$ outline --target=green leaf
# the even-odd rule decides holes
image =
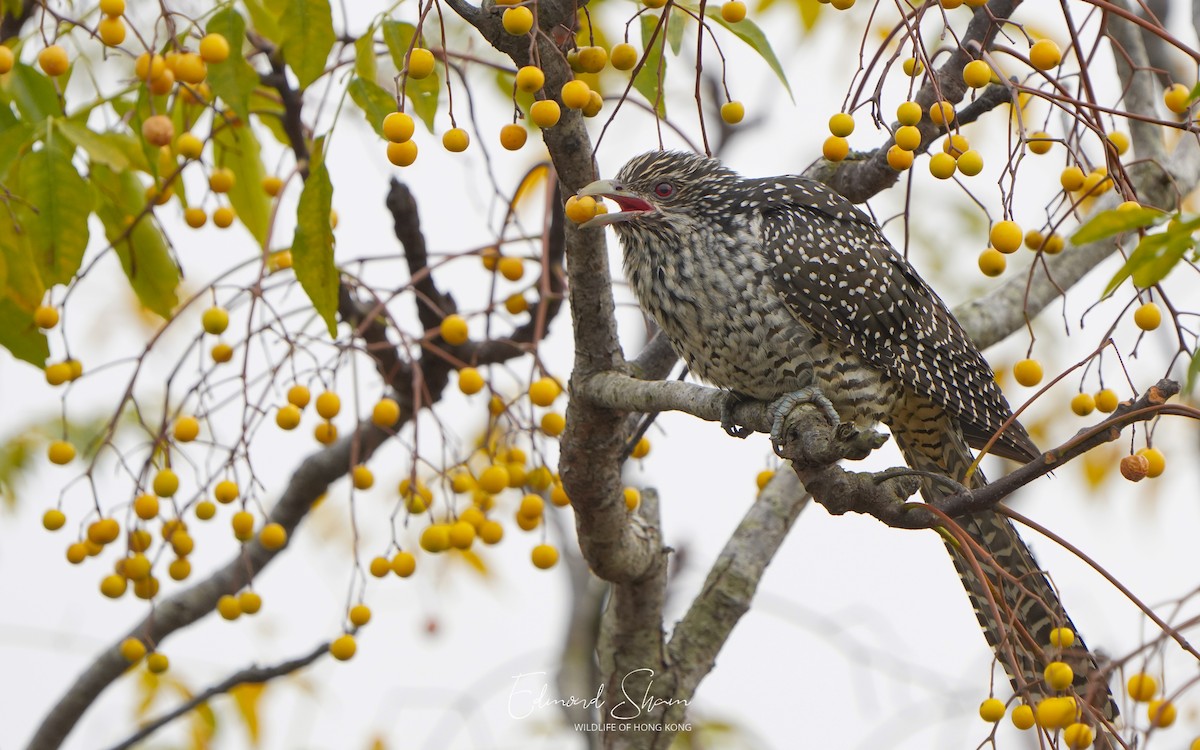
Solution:
[[[671,13],[668,18],[667,27],[667,40],[673,55],[677,56],[680,54],[685,26],[685,16],[681,13]]]
[[[387,20],[382,23],[383,37],[391,55],[393,63],[398,71],[403,70],[406,64],[406,57],[416,31],[416,27],[409,23]]]
[[[207,79],[213,92],[222,99],[244,120],[251,110],[248,100],[260,81],[253,67],[245,60],[242,49],[245,36],[245,20],[231,6],[212,15],[206,27],[207,33],[220,33],[230,42],[230,55],[226,61],[209,65]]]
[[[53,82],[30,66],[18,63],[7,77],[0,78],[4,83],[5,92],[26,121],[33,123],[39,123],[51,117],[63,115],[62,106]]]
[[[0,17],[7,15],[16,18],[21,16],[22,8],[23,5],[22,0],[3,0],[3,2],[0,6]]]
[[[1074,245],[1081,245],[1097,241],[1130,231],[1156,225],[1167,219],[1170,215],[1154,208],[1139,208],[1130,210],[1113,209],[1098,213],[1077,229],[1070,239]]]
[[[130,134],[124,133],[96,133],[79,120],[59,118],[53,121],[56,131],[72,143],[86,152],[92,162],[101,163],[117,171],[136,169],[143,171],[149,171],[139,140]]]
[[[24,309],[10,298],[0,295],[0,344],[16,357],[40,368],[44,367],[49,354],[47,339],[33,322],[32,313]]]
[[[24,156],[16,166],[15,192],[24,199],[13,206],[21,227],[28,231],[34,259],[43,282],[48,286],[71,281],[80,267],[89,238],[88,217],[92,210],[94,196],[87,183],[78,173],[68,155],[57,149],[45,148]]]
[[[719,5],[706,5],[705,15],[723,26],[757,52],[770,67],[784,86],[793,102],[795,101],[791,88],[781,64],[762,30],[751,20],[747,18],[732,24],[724,20],[721,15]],[[681,7],[689,8],[694,12],[699,12],[697,8],[681,3]]]
[[[358,38],[355,43],[355,72],[358,77],[374,83],[376,82],[378,66],[375,52],[374,27]]]
[[[144,191],[138,178],[131,172],[117,172],[102,164],[94,164],[90,173],[99,197],[97,214],[104,226],[107,238],[112,244],[132,288],[143,306],[165,318],[169,318],[178,303],[177,290],[180,280],[179,271],[171,256],[165,240],[159,228],[149,216],[143,216],[131,229],[127,221],[141,213],[145,204]]]
[[[296,74],[301,88],[305,88],[324,73],[327,60],[336,40],[336,36],[333,29],[331,12],[328,0],[291,0],[280,19],[280,32],[283,37],[282,48],[284,59]]]
[[[429,131],[434,133],[434,119],[438,110],[440,94],[442,90],[439,74],[436,70],[426,78],[419,80],[409,78],[406,83],[405,92],[412,104],[410,112],[423,122]]]
[[[314,156],[308,177],[298,203],[295,235],[292,246],[293,268],[298,281],[327,325],[331,337],[336,338],[339,274],[334,262],[334,238],[330,220],[332,200],[332,186],[322,153],[324,142],[323,137],[314,144]]]
[[[261,0],[243,0],[256,33],[277,44],[281,42],[281,34],[278,20],[280,15],[270,8]]]
[[[1178,223],[1165,231],[1143,237],[1127,260],[1114,276],[1105,289],[1102,296],[1106,297],[1113,293],[1127,278],[1132,278],[1134,284],[1140,288],[1146,288],[1152,286],[1165,277],[1195,244],[1191,234],[1200,224],[1200,217],[1191,221]]]
[[[1197,347],[1196,351],[1194,352],[1187,371],[1187,375],[1185,393],[1191,393],[1196,385],[1197,377],[1200,376],[1200,347]]]
[[[0,133],[0,175],[6,174],[19,157],[33,145],[35,128],[32,124],[22,122],[13,127],[7,129]],[[0,206],[0,211],[6,210]]]
[[[260,156],[260,145],[252,128],[243,126],[222,126],[213,133],[214,152],[217,164],[232,169],[235,177],[234,186],[227,195],[239,218],[260,244],[265,243],[269,220],[270,200],[260,185],[266,174]]]
[[[396,105],[395,98],[380,86],[370,80],[359,78],[354,78],[349,85],[348,93],[357,106],[363,111],[368,123],[382,137],[382,121],[389,114],[396,111]]]
[[[17,224],[13,215],[9,210],[0,207],[0,256],[3,256],[5,269],[5,284],[0,290],[0,297],[7,298],[30,315],[42,301],[46,288],[36,263],[29,233],[24,227]]]
[[[643,14],[640,19],[643,48],[646,52],[644,62],[633,81],[634,88],[655,108],[660,118],[665,118],[665,93],[662,89],[660,75],[665,76],[666,61],[662,54],[662,41],[656,34],[659,17]]]
[[[290,150],[291,146],[291,141],[284,128],[283,119],[285,115],[285,109],[277,97],[266,96],[266,89],[258,88],[250,98],[251,109],[258,117],[259,123],[266,126],[278,142]]]

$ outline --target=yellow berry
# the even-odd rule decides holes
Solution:
[[[559,121],[561,115],[561,111],[558,103],[552,100],[540,100],[533,103],[530,109],[530,117],[536,125],[544,129],[552,127]]]
[[[515,79],[515,84],[517,89],[525,93],[534,93],[543,87],[545,79],[543,71],[539,68],[535,66],[523,66],[517,72]]]
[[[1027,146],[1032,153],[1040,155],[1047,153],[1052,147],[1054,142],[1049,134],[1043,131],[1039,131],[1029,134],[1026,140]]]
[[[54,531],[62,528],[66,521],[66,517],[63,512],[57,509],[49,509],[43,514],[42,523],[45,530]]]
[[[635,459],[640,459],[645,457],[650,452],[651,446],[650,441],[645,437],[641,437],[635,445],[631,453],[631,457]]]
[[[1050,697],[1042,700],[1037,704],[1035,711],[1037,723],[1040,727],[1053,730],[1063,728],[1073,722],[1076,716],[1076,701],[1070,697]]]
[[[1006,269],[1007,261],[1004,255],[994,248],[987,248],[980,255],[978,259],[978,266],[980,270],[985,276],[992,277],[1000,276]]]
[[[839,162],[845,159],[849,153],[849,145],[846,138],[834,135],[826,138],[823,144],[822,151],[823,156],[829,161],[834,162]]]
[[[530,399],[533,404],[543,407],[549,407],[558,397],[562,391],[561,387],[555,379],[548,377],[544,377],[539,379],[530,385],[529,392]]]
[[[190,416],[182,416],[177,419],[174,426],[173,431],[174,438],[180,442],[189,442],[195,439],[198,435],[200,427],[198,420],[194,417]]]
[[[444,133],[442,140],[444,148],[448,151],[454,153],[459,153],[465,151],[469,144],[469,135],[463,128],[452,128]]]
[[[479,537],[485,544],[492,545],[499,543],[502,540],[504,531],[503,527],[499,522],[492,520],[485,520],[480,525],[478,532]]]
[[[1079,393],[1071,399],[1071,409],[1077,415],[1083,417],[1087,416],[1093,412],[1096,407],[1096,400],[1091,394],[1085,393]]]
[[[1165,470],[1165,456],[1156,448],[1149,447],[1138,450],[1136,454],[1146,459],[1147,465],[1146,477],[1151,478],[1156,478],[1162,474]]]
[[[120,645],[119,650],[123,658],[128,662],[133,663],[138,661],[145,656],[147,650],[145,644],[139,639],[135,637],[131,637],[125,639]]]
[[[756,485],[759,490],[763,490],[775,475],[775,470],[761,470],[756,476]]]
[[[608,53],[603,47],[597,46],[583,46],[578,51],[578,62],[582,72],[594,74],[601,72],[608,62]]]
[[[118,17],[113,17],[109,16],[101,19],[98,24],[97,30],[102,42],[109,46],[117,46],[124,42],[126,37],[126,28],[122,19]]]
[[[953,105],[946,101],[940,101],[930,105],[929,114],[930,120],[936,125],[941,126],[946,125],[954,121],[955,117],[955,111]]]
[[[387,558],[381,556],[377,556],[370,561],[368,568],[371,575],[377,578],[381,578],[387,575],[390,571],[391,567]]]
[[[372,614],[369,607],[362,604],[358,604],[351,608],[348,614],[348,619],[353,626],[357,627],[362,627],[369,623]]]
[[[1107,139],[1115,149],[1118,155],[1122,155],[1126,153],[1130,146],[1130,141],[1129,136],[1122,132],[1116,131],[1107,134]]]
[[[921,135],[918,127],[910,125],[903,125],[896,129],[894,136],[895,144],[902,149],[909,151],[914,151],[921,145]]]
[[[236,620],[241,614],[241,608],[237,597],[227,594],[220,597],[217,603],[216,608],[221,617],[227,620]]]
[[[556,412],[548,412],[541,417],[540,426],[543,433],[551,437],[558,437],[565,431],[565,418],[560,414]]]
[[[33,319],[36,326],[44,330],[53,328],[58,324],[60,317],[58,310],[54,307],[42,305],[37,307],[34,312]]]
[[[964,81],[970,88],[981,88],[987,86],[991,79],[991,70],[988,64],[982,60],[972,60],[963,68],[962,75]]]
[[[149,560],[144,554],[138,553],[130,557],[123,560],[124,564],[123,569],[124,575],[129,579],[133,581],[139,581],[144,580],[150,575],[151,565]]]
[[[238,485],[234,482],[230,480],[223,480],[218,482],[214,488],[214,496],[217,501],[223,504],[227,504],[232,502],[238,498],[240,491]]]
[[[198,46],[200,56],[207,64],[218,64],[227,60],[230,54],[230,44],[224,36],[218,33],[209,33],[202,38]]]
[[[81,542],[77,542],[68,546],[66,556],[69,563],[76,565],[81,563],[88,555],[88,544]]]
[[[996,698],[988,698],[982,702],[979,708],[979,715],[985,722],[994,723],[999,721],[1004,717],[1006,710],[1004,703]]]
[[[966,176],[974,176],[980,173],[983,167],[983,160],[981,154],[977,151],[973,149],[968,149],[957,157],[956,164],[959,172]]]
[[[446,343],[453,346],[464,344],[469,338],[468,324],[462,316],[455,314],[450,314],[443,319],[441,327],[441,336]]]
[[[558,560],[558,552],[556,548],[550,545],[543,544],[537,546],[532,550],[531,557],[534,566],[540,569],[548,569],[554,567]]]
[[[160,674],[166,672],[169,668],[169,658],[165,655],[159,652],[155,652],[148,655],[146,662],[147,670],[154,674]]]
[[[99,9],[101,13],[107,16],[120,16],[124,14],[125,10],[125,0],[101,0],[99,4]]]
[[[521,149],[525,144],[527,140],[527,132],[526,128],[518,124],[510,123],[502,127],[500,133],[500,142],[503,148],[507,150],[514,151]]]
[[[924,69],[923,63],[916,58],[906,58],[902,64],[902,69],[905,75],[912,77],[920,75]]]
[[[38,61],[39,65],[48,76],[55,77],[63,74],[68,70],[69,64],[68,56],[64,48],[56,44],[47,47],[38,54]]]
[[[383,428],[388,428],[392,427],[399,421],[400,415],[400,407],[397,401],[390,398],[382,398],[374,407],[372,413],[372,422],[377,426]]]
[[[133,505],[134,512],[140,518],[144,520],[149,520],[157,517],[160,509],[160,504],[158,499],[155,495],[143,494],[136,498]]]
[[[989,234],[989,239],[993,247],[1004,253],[1012,253],[1020,248],[1024,238],[1020,225],[1012,221],[1005,220],[994,223]]]
[[[1162,317],[1159,307],[1154,302],[1148,302],[1136,309],[1133,316],[1135,324],[1144,331],[1151,331],[1157,329],[1161,323]]]
[[[396,166],[401,167],[407,167],[414,163],[417,157],[418,150],[415,142],[411,140],[398,143],[396,142],[389,142],[386,150],[386,154],[389,161]]]
[[[175,77],[182,82],[195,85],[204,81],[207,75],[207,66],[199,54],[189,53],[178,54],[174,70]]]
[[[1106,388],[1098,392],[1095,397],[1095,401],[1097,410],[1103,413],[1111,413],[1115,411],[1119,403],[1119,399],[1114,391]]]
[[[269,550],[277,550],[281,548],[286,544],[288,537],[287,532],[281,524],[273,522],[265,525],[261,530],[259,534],[259,540],[263,547]]]
[[[214,169],[209,178],[209,185],[213,192],[218,193],[226,193],[231,190],[235,182],[235,177],[232,169],[224,168]]]
[[[247,542],[253,537],[254,521],[254,515],[247,511],[239,511],[232,516],[231,525],[235,538],[243,542]]]
[[[627,71],[632,70],[636,65],[640,55],[639,51],[632,44],[626,43],[620,43],[613,46],[610,53],[610,59],[613,66],[616,70]]]
[[[480,473],[478,480],[479,487],[485,491],[494,494],[501,492],[509,486],[509,482],[510,476],[507,468],[498,464],[493,464]]]
[[[276,417],[276,423],[282,429],[287,430],[291,430],[298,426],[301,420],[301,412],[299,408],[292,404],[288,404],[279,408]]]
[[[1165,728],[1171,726],[1175,721],[1177,717],[1177,710],[1174,704],[1167,700],[1159,699],[1150,702],[1147,710],[1147,714],[1151,725],[1158,728]]]
[[[1057,67],[1063,58],[1060,48],[1054,41],[1047,39],[1041,39],[1031,47],[1029,55],[1030,61],[1034,68],[1044,71]]]
[[[1034,359],[1023,359],[1015,364],[1013,368],[1013,373],[1016,380],[1020,385],[1027,387],[1031,387],[1040,383],[1043,377],[1043,369],[1041,363]]]
[[[56,386],[69,381],[71,378],[71,368],[66,362],[56,363],[47,366],[45,370],[46,381],[51,385]]]
[[[521,259],[516,257],[507,256],[499,259],[497,263],[497,268],[501,274],[507,279],[511,281],[518,281],[524,274],[524,265]]]
[[[0,45],[0,75],[6,74],[13,69],[16,61],[12,49],[4,45]]]
[[[887,152],[887,160],[889,165],[896,171],[904,171],[911,167],[914,159],[913,151],[906,150],[897,145],[892,145]]]
[[[203,500],[196,504],[195,509],[195,513],[198,519],[203,520],[208,520],[214,517],[216,512],[216,507],[214,503],[207,500]]]
[[[745,113],[745,108],[743,103],[739,101],[729,101],[721,106],[720,113],[722,120],[729,124],[737,124],[743,120]]]
[[[411,116],[402,112],[392,112],[385,116],[382,125],[383,134],[388,141],[395,143],[401,143],[411,140],[415,130],[415,124]]]
[[[170,118],[165,115],[153,115],[146,118],[142,124],[141,131],[144,139],[151,145],[161,147],[170,145],[174,139],[175,135],[174,126]]]
[[[1072,165],[1065,168],[1060,174],[1060,184],[1064,190],[1071,192],[1080,190],[1084,185],[1086,176],[1079,166]]]
[[[639,491],[635,488],[629,487],[623,488],[623,497],[627,510],[632,511],[636,510],[640,504],[640,500],[641,496]]]
[[[222,333],[227,329],[229,322],[229,317],[228,313],[224,308],[218,307],[212,307],[205,310],[202,316],[202,327],[208,333],[214,335],[218,335]]]
[[[721,15],[724,20],[729,23],[737,23],[744,19],[747,11],[745,3],[740,0],[730,0],[721,6]]]
[[[152,55],[148,52],[144,52],[135,60],[135,74],[140,80],[147,81],[157,79],[163,76],[166,71],[165,60],[161,55],[156,54]]]
[[[50,443],[47,451],[49,462],[59,465],[64,465],[71,462],[76,457],[76,450],[72,443],[62,440],[57,440]]]
[[[168,572],[172,580],[179,581],[185,580],[190,576],[191,570],[191,563],[185,558],[177,558],[170,563],[168,567]]]
[[[177,475],[169,468],[164,468],[157,473],[153,480],[152,485],[154,493],[160,497],[170,497],[174,495],[178,489],[179,485],[179,480]]]
[[[1147,702],[1154,698],[1158,691],[1158,686],[1155,678],[1145,673],[1139,673],[1131,676],[1127,682],[1127,689],[1129,697],[1136,702]]]
[[[289,403],[295,406],[299,409],[305,408],[312,398],[309,390],[305,385],[297,384],[290,387],[286,396]]]
[[[126,577],[118,574],[113,574],[104,577],[101,581],[100,586],[100,593],[107,598],[113,599],[117,599],[124,595],[128,588],[128,581]]]
[[[235,211],[230,207],[226,206],[222,206],[213,211],[212,217],[214,225],[220,228],[227,228],[231,226],[236,216]]]
[[[420,537],[420,546],[427,551],[431,553],[436,553],[444,551],[450,547],[449,527],[445,524],[432,524],[424,529]]]
[[[399,577],[406,578],[412,575],[415,570],[416,564],[415,556],[408,552],[404,551],[400,551],[395,554],[390,562],[389,568]]]
[[[1047,684],[1051,689],[1059,691],[1066,690],[1072,683],[1074,679],[1074,673],[1071,667],[1064,662],[1058,661],[1051,661],[1044,669],[1043,676]]]
[[[529,8],[523,6],[507,8],[502,15],[502,24],[506,32],[512,35],[517,36],[528,34],[532,28],[534,20],[532,12]]]
[[[560,92],[560,97],[564,106],[570,109],[581,109],[587,104],[591,90],[586,82],[579,80],[573,80],[564,84]]]
[[[357,648],[356,642],[353,636],[348,634],[344,634],[331,642],[329,649],[331,656],[335,659],[341,661],[346,661],[350,659],[355,655]]]
[[[956,158],[947,153],[942,152],[933,154],[930,159],[929,166],[930,173],[937,179],[948,179],[954,175],[957,167],[957,163]]]
[[[458,382],[460,391],[467,395],[472,395],[479,392],[484,386],[484,379],[477,369],[472,367],[465,367],[458,371]]]
[[[829,129],[832,135],[844,138],[850,135],[854,129],[855,123],[852,115],[842,112],[831,116],[828,123]]]
[[[523,497],[518,509],[518,515],[526,516],[531,518],[541,516],[544,511],[544,501],[539,495],[533,494],[528,494]]]
[[[905,101],[898,106],[896,115],[899,123],[906,126],[915,126],[920,122],[923,116],[923,111],[920,105],[914,101]]]
[[[340,412],[340,398],[334,391],[325,391],[318,396],[316,400],[316,410],[319,416],[327,420],[333,419]]]
[[[476,530],[474,526],[468,522],[460,520],[450,525],[448,532],[448,540],[451,547],[462,550],[469,549],[474,542],[476,535]]]
[[[1092,745],[1094,738],[1093,730],[1087,725],[1083,723],[1075,722],[1066,727],[1063,733],[1063,741],[1069,750],[1084,750]]]
[[[970,149],[969,140],[964,136],[957,133],[952,133],[945,138],[942,143],[943,152],[948,154],[956,159]]]
[[[374,476],[370,469],[364,465],[357,465],[352,469],[351,476],[353,485],[356,489],[363,490],[370,489],[374,484]]]
[[[419,80],[426,78],[433,73],[436,61],[432,52],[427,49],[418,47],[411,50],[408,60],[408,77]]]

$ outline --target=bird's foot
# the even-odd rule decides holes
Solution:
[[[797,406],[807,403],[816,406],[828,420],[831,426],[838,426],[840,422],[840,417],[829,399],[815,386],[809,386],[784,395],[775,401],[771,406],[772,424],[770,439],[777,453],[782,442],[784,433],[784,425],[787,415]]]
[[[725,395],[721,411],[721,425],[727,434],[733,437],[744,439],[750,435],[753,431],[751,428],[738,425],[734,417],[734,411],[739,403],[743,400],[739,395],[732,391],[728,391]]]

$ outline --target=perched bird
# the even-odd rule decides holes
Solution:
[[[625,271],[639,301],[695,375],[740,397],[773,402],[795,392],[832,408],[838,418],[862,429],[886,423],[910,467],[977,488],[987,482],[979,470],[972,471],[972,451],[997,436],[989,452],[1025,463],[1041,454],[1022,426],[1013,417],[987,363],[939,297],[887,240],[870,217],[823,184],[796,176],[745,179],[711,158],[680,152],[651,152],[631,159],[613,180],[593,181],[578,194],[612,199],[621,210],[596,216],[581,227],[613,226],[622,244]],[[1030,700],[1055,692],[1042,682],[1046,663],[1061,659],[1074,668],[1074,685],[1082,697],[1089,687],[1100,714],[1111,720],[1117,711],[1103,676],[1088,683],[1100,668],[1080,639],[1061,653],[1050,644],[1052,629],[1073,627],[1053,589],[1009,520],[991,510],[956,519],[987,555],[976,555],[983,578],[953,540],[946,543],[986,636],[1018,692]],[[925,479],[921,493],[930,500],[945,496],[945,486]]]

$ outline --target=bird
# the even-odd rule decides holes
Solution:
[[[984,357],[935,291],[891,245],[869,215],[824,184],[796,175],[744,178],[712,157],[680,151],[653,151],[631,158],[612,179],[590,182],[577,195],[613,200],[620,210],[601,214],[580,225],[583,230],[612,226],[622,246],[623,268],[641,308],[654,320],[693,374],[737,398],[773,402],[792,397],[813,401],[839,420],[863,430],[886,424],[910,468],[927,476],[919,489],[928,502],[947,496],[946,484],[927,477],[945,477],[972,489],[987,483],[971,452],[991,442],[989,453],[1024,463],[1040,457],[1040,451],[1013,413]],[[1073,668],[1073,690],[1091,701],[1093,723],[1115,719],[1119,713],[1096,657],[1079,638],[1052,648],[1052,631],[1078,633],[1054,590],[1010,519],[989,508],[955,520],[987,554],[977,555],[978,569],[952,535],[942,534],[985,636],[1018,694],[1031,703],[1056,692],[1042,680],[1049,662],[1061,659]],[[745,434],[732,421],[730,409],[722,423],[731,434]]]

